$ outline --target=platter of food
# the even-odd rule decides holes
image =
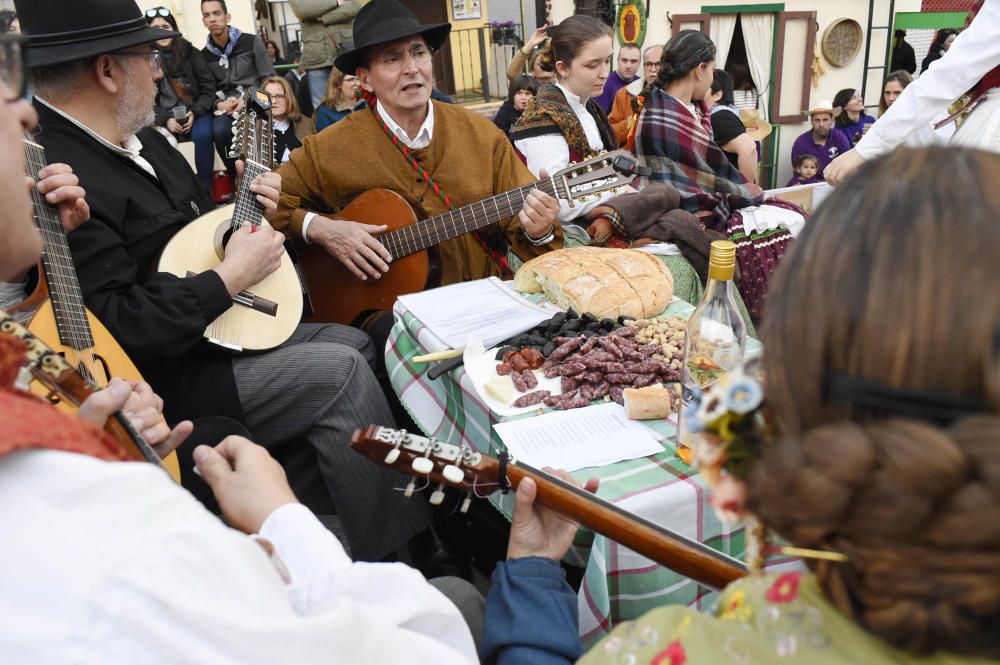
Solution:
[[[676,388],[665,389],[663,384],[674,384],[679,381],[685,321],[679,317],[635,319],[624,316],[599,318],[591,313],[579,314],[570,308],[493,348],[485,349],[481,342],[470,341],[464,352],[465,370],[477,392],[495,414],[506,417],[552,409],[561,410],[579,408],[604,401],[614,401],[625,406],[631,417],[638,419],[665,418],[679,403]]]

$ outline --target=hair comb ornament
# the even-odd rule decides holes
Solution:
[[[766,528],[759,520],[745,513],[745,481],[753,463],[778,432],[768,418],[761,376],[761,358],[750,358],[704,390],[696,393],[694,400],[684,414],[690,431],[696,434],[695,463],[712,492],[710,502],[720,521],[729,525],[747,522],[747,565],[752,573],[761,573],[766,556],[789,556],[838,562],[847,561],[846,555],[836,552],[767,544]]]

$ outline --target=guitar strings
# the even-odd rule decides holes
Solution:
[[[36,188],[32,190],[34,218],[45,243],[42,257],[46,278],[50,281],[49,296],[60,340],[64,345],[76,350],[80,357],[73,359],[83,375],[91,381],[95,381],[98,364],[94,349],[95,344],[92,335],[76,273],[69,250],[67,239],[55,211],[44,199],[42,194]],[[43,148],[32,142],[26,137],[23,142],[24,154],[30,177],[37,179],[38,172],[46,166]]]
[[[400,258],[450,239],[470,232],[490,223],[511,217],[519,212],[525,199],[532,189],[539,189],[547,194],[560,198],[557,193],[558,188],[550,177],[525,186],[462,207],[426,220],[420,221],[382,235],[377,238],[387,247],[394,258]],[[492,206],[495,212],[489,212],[488,205]],[[482,213],[478,212],[475,208],[482,208]],[[451,231],[446,227],[451,224]]]

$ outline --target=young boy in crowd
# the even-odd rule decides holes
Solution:
[[[822,181],[817,177],[818,167],[818,161],[815,156],[803,154],[796,157],[793,164],[793,168],[796,175],[787,183],[786,187],[818,183]]]

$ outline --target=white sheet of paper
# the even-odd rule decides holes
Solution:
[[[572,471],[643,457],[661,452],[664,448],[654,437],[651,431],[638,422],[627,418],[624,408],[612,402],[566,411],[557,411],[530,418],[495,424],[494,428],[513,457],[537,468],[545,466]]]
[[[512,336],[525,331],[550,318],[552,314],[542,307],[530,302],[512,290],[507,288],[497,278],[490,278],[462,283],[402,296],[398,298],[414,316],[422,322],[434,335],[451,348],[459,349],[465,347],[469,336],[481,339],[488,348]]]

